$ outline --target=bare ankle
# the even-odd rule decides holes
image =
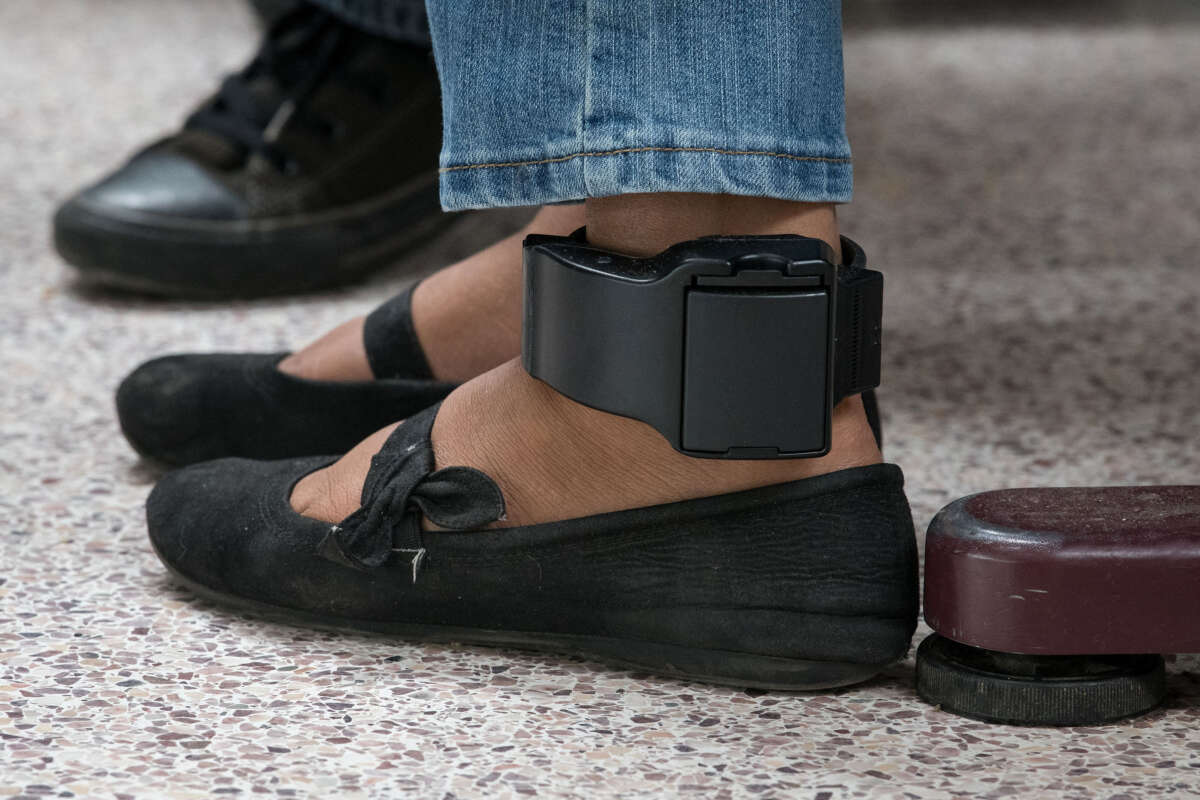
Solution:
[[[521,336],[522,276],[522,240],[530,233],[565,235],[584,224],[583,206],[564,205],[543,207],[527,226],[483,251],[422,281],[413,294],[413,323],[434,377],[443,381],[464,382],[507,361],[519,352]]]
[[[588,239],[596,245],[632,255],[652,255],[678,242],[710,235],[748,235],[797,234],[821,239],[830,245],[840,260],[840,250],[835,205],[827,203],[802,203],[765,198],[724,195],[677,193],[656,193],[591,199],[587,201]]]
[[[530,232],[566,235],[584,224],[583,205],[558,205],[543,207],[526,227],[475,255],[428,277],[415,289],[412,305],[414,327],[435,379],[462,383],[512,358],[519,351],[521,318],[521,240]],[[278,370],[306,380],[351,381],[370,380],[374,378],[363,342],[364,317],[358,317],[341,325],[279,362]]]

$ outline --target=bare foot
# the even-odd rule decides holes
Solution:
[[[433,428],[433,443],[437,466],[464,465],[480,469],[498,483],[506,499],[507,517],[502,526],[525,525],[703,497],[805,478],[851,467],[879,463],[881,458],[858,397],[847,398],[834,409],[832,449],[826,457],[810,459],[741,461],[690,458],[675,451],[659,433],[643,423],[592,409],[574,402],[527,374],[515,359],[464,384],[445,399]],[[309,475],[296,484],[290,502],[303,515],[338,523],[359,507],[362,488],[372,458],[394,428],[394,424],[374,434],[332,465]]]
[[[565,235],[584,224],[584,206],[552,206],[541,209],[526,227],[468,258],[431,275],[419,284],[412,298],[413,324],[434,377],[445,382],[464,382],[514,357],[520,350],[522,287],[522,240],[530,233]],[[374,379],[363,344],[363,316],[343,323],[306,347],[288,356],[277,367],[283,372],[310,380],[355,381]]]

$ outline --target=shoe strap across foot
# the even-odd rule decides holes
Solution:
[[[434,376],[422,348],[413,323],[412,312],[412,296],[419,282],[412,285],[371,312],[364,321],[363,340],[368,363],[376,379],[410,378],[432,380]]]
[[[503,518],[506,511],[502,492],[492,479],[477,469],[459,466],[436,469],[431,437],[432,426],[439,408],[438,404],[401,423],[373,458],[363,486],[360,508],[340,523],[333,526],[319,547],[320,554],[329,560],[360,570],[377,569],[387,563],[394,553],[410,558],[414,583],[425,555],[422,528],[422,516],[443,528],[460,531],[478,528]]]

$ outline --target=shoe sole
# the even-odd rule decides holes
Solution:
[[[89,283],[167,297],[200,300],[244,299],[319,290],[357,282],[451,223],[457,215],[439,211],[436,174],[418,177],[384,196],[333,211],[269,220],[234,221],[182,220],[133,212],[116,213],[90,206],[80,198],[61,207],[54,219],[54,244],[60,255]]]
[[[339,632],[386,634],[415,642],[444,643],[500,647],[577,657],[671,678],[739,688],[785,691],[809,691],[839,688],[867,681],[903,657],[876,664],[784,658],[731,651],[688,647],[658,642],[600,636],[557,634],[351,619],[286,608],[215,591],[185,576],[172,567],[152,543],[152,547],[175,581],[201,598],[280,623]]]

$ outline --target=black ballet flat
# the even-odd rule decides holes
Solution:
[[[268,462],[226,459],[168,473],[146,504],[150,537],[157,554],[177,579],[203,597],[306,625],[389,633],[411,639],[526,648],[581,656],[665,675],[742,687],[816,689],[862,682],[906,655],[917,614],[917,548],[901,470],[892,464],[874,465],[736,493],[524,527],[480,529],[504,515],[504,500],[496,484],[482,472],[464,467],[435,468],[430,437],[436,406],[400,424],[371,463],[359,509],[336,526],[299,515],[288,502],[296,481],[331,462],[327,457]],[[422,515],[444,530],[422,530]]]
[[[341,454],[378,429],[441,401],[456,385],[434,380],[411,323],[411,288],[371,312],[364,326],[364,343],[375,380],[350,382],[304,380],[276,369],[288,353],[208,354],[171,355],[146,362],[124,379],[115,395],[120,426],[131,445],[143,456],[174,467],[224,457],[274,459],[316,454]]]

